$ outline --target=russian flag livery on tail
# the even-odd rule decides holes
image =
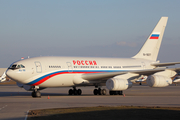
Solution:
[[[159,38],[159,34],[152,34],[150,38],[151,39],[158,39]]]
[[[10,66],[0,79],[0,81],[4,81],[4,78],[7,76],[11,79],[17,82],[18,86],[23,88],[28,91],[32,91],[32,97],[41,97],[40,90],[50,87],[73,87],[68,92],[69,95],[82,95],[82,90],[77,88],[81,86],[94,86],[95,88],[93,92],[94,95],[105,95],[108,88],[110,95],[122,95],[124,90],[131,88],[134,82],[140,79],[145,78],[147,83],[150,87],[163,87],[167,86],[172,83],[171,77],[173,77],[180,68],[173,68],[169,69],[165,67],[171,65],[180,64],[180,62],[158,63],[157,58],[159,51],[165,28],[167,23],[168,17],[161,17],[161,18],[138,53],[134,57],[130,58],[111,58],[89,57],[73,57],[51,56],[47,56],[22,59],[18,61],[11,64]]]

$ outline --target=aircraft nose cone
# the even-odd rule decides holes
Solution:
[[[16,70],[8,69],[6,73],[6,74],[8,77],[16,82],[23,83],[21,84],[26,84],[27,76],[25,73],[26,72],[21,72],[18,70]]]
[[[12,70],[8,70],[7,69],[6,74],[9,78],[13,79],[14,73]]]
[[[21,79],[19,78],[21,78],[19,73],[17,72],[19,71],[9,69],[8,71],[7,69],[6,75],[11,79],[17,82]]]

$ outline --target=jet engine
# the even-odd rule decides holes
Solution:
[[[148,85],[148,86],[153,87],[165,87],[171,84],[172,84],[172,82],[171,78],[165,76],[157,75],[152,75],[148,76],[148,77],[146,81]]]
[[[125,90],[132,87],[132,82],[129,81],[124,79],[115,78],[111,78],[106,81],[106,85],[107,89],[111,90],[112,91],[120,91]]]

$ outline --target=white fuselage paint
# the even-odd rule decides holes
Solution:
[[[14,64],[21,65],[21,64],[25,66],[25,68],[21,68],[13,70],[11,69],[8,70],[7,73],[8,76],[15,81],[20,83],[34,86],[45,87],[60,87],[75,86],[76,79],[80,78],[81,77],[76,77],[88,73],[108,72],[123,71],[136,70],[149,69],[153,69],[153,66],[149,65],[154,61],[145,60],[145,59],[123,58],[104,58],[82,57],[52,57],[48,56],[50,57],[38,57],[21,60],[17,62],[13,63]],[[84,80],[84,82],[91,83],[96,83],[96,81],[92,81]],[[124,75],[125,78],[128,74]],[[124,76],[122,74],[121,77],[123,77]]]

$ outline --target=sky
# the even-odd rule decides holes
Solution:
[[[22,57],[27,58],[27,57],[50,56],[73,56],[96,57],[132,57],[138,52],[157,23],[162,16],[166,16],[169,17],[158,58],[162,62],[173,62],[180,61],[179,49],[180,43],[180,14],[179,16],[180,8],[180,0],[151,0],[147,1],[143,0],[91,0],[87,1],[83,0],[0,0],[0,68],[7,68],[13,62],[18,60]]]

